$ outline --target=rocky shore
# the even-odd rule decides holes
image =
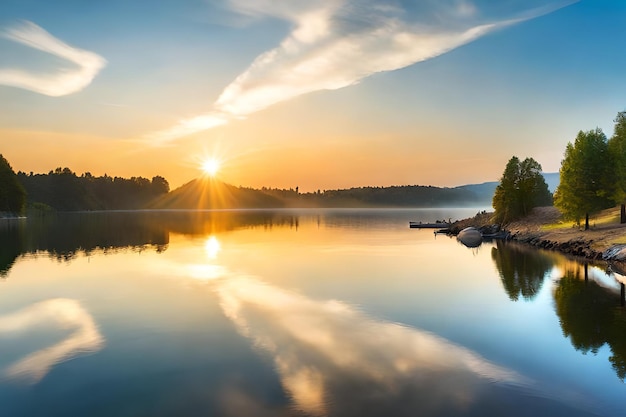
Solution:
[[[567,255],[585,258],[591,260],[610,260],[615,257],[618,252],[617,248],[626,247],[626,224],[619,224],[619,208],[606,210],[596,215],[591,222],[591,228],[586,231],[570,222],[563,220],[559,211],[553,207],[539,207],[532,210],[530,215],[506,226],[505,230],[509,239],[543,249],[557,251]],[[502,232],[492,221],[493,213],[483,212],[477,214],[474,218],[466,219],[454,223],[450,228],[452,234],[456,233],[466,227],[472,226],[477,228],[485,234],[491,234]]]

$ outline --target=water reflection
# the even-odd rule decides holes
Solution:
[[[610,362],[621,379],[625,373],[624,311],[619,308],[618,287],[598,284],[603,271],[591,267],[586,285],[583,265],[552,253],[501,243],[483,245],[468,262],[475,279],[453,280],[465,270],[440,267],[466,249],[439,239],[431,245],[432,234],[418,237],[393,215],[303,212],[232,212],[204,213],[122,213],[74,215],[81,225],[33,223],[0,232],[11,244],[0,246],[0,261],[46,250],[54,258],[71,260],[84,253],[106,254],[120,248],[152,251],[141,256],[95,257],[58,269],[72,271],[72,279],[44,283],[25,279],[34,269],[48,267],[51,262],[26,258],[5,283],[5,299],[13,301],[21,285],[25,300],[32,300],[31,291],[48,291],[59,283],[70,297],[80,297],[85,306],[108,305],[114,321],[99,315],[110,348],[87,363],[95,373],[52,372],[36,389],[102,383],[102,392],[119,390],[117,400],[131,408],[168,403],[170,394],[186,404],[188,396],[201,399],[191,413],[164,412],[160,415],[199,415],[210,406],[238,415],[272,415],[374,415],[471,416],[584,415],[597,397],[613,399],[620,396],[601,392],[620,385],[603,356],[588,368],[599,373],[583,386],[543,375],[544,359],[559,363],[545,373],[591,362],[571,348],[558,329],[557,318],[567,339],[581,352],[611,352]],[[37,382],[58,363],[86,352],[102,349],[104,340],[91,316],[74,299],[51,300],[0,318],[0,373]],[[377,319],[341,301],[322,301],[283,289],[283,283],[328,298],[337,297],[366,307],[373,315],[389,317],[446,335],[448,340],[423,330]],[[533,340],[524,328],[544,325],[545,346],[558,349],[538,352],[517,351],[518,337]],[[125,326],[144,363],[130,366],[112,383],[102,375],[117,373],[136,357],[128,356],[118,328]],[[274,367],[275,373],[247,349],[253,344]],[[27,356],[21,347],[50,346]],[[13,351],[1,342],[20,336]],[[149,394],[134,396],[127,394],[141,385]],[[200,289],[214,289],[220,306],[213,304],[214,298]],[[15,384],[6,384],[4,398],[11,398]],[[42,393],[15,401],[25,405],[30,398],[45,399]],[[53,331],[41,336],[40,328],[51,322]],[[207,322],[205,307],[220,318]],[[102,410],[102,403],[113,404],[109,397],[91,408]],[[466,342],[472,349],[451,343],[448,339]],[[229,236],[222,232],[256,227]],[[516,329],[503,336],[498,326]],[[264,277],[272,285],[240,273]],[[24,336],[37,339],[34,343],[22,343]],[[533,376],[531,381],[508,367]],[[283,410],[286,401],[293,405],[293,410]],[[88,412],[56,415],[96,415]],[[102,271],[113,266],[118,274]],[[518,310],[535,316],[517,315]],[[59,235],[44,236],[49,230]]]
[[[216,282],[222,308],[227,317],[233,321],[241,334],[253,340],[254,344],[272,357],[284,387],[293,400],[295,408],[312,415],[353,415],[357,416],[378,415],[471,415],[491,401],[491,406],[498,408],[492,392],[507,386],[526,386],[529,382],[515,372],[491,363],[470,350],[422,330],[374,319],[339,301],[319,301],[269,285],[250,277],[234,277]]]
[[[623,380],[626,376],[626,310],[620,306],[620,299],[615,280],[600,269],[562,256],[508,242],[497,242],[497,246],[492,249],[492,258],[497,268],[505,290],[511,300],[517,301],[521,295],[525,300],[530,300],[537,296],[551,271],[555,271],[555,286],[553,294],[556,312],[564,336],[568,338],[574,348],[584,353],[596,354],[605,343],[610,347],[612,355],[609,359],[618,377]]]
[[[221,246],[218,239],[214,236],[211,236],[206,240],[205,245],[205,250],[208,258],[211,259],[216,259],[216,258],[218,254],[221,249]]]
[[[107,253],[122,249],[141,251],[149,249],[161,252],[167,250],[171,233],[193,236],[214,236],[220,233],[242,229],[261,228],[268,230],[275,228],[290,228],[297,231],[303,221],[314,222],[327,228],[351,228],[360,227],[375,230],[388,230],[399,226],[406,228],[409,220],[442,217],[444,210],[431,210],[399,209],[393,210],[347,209],[332,209],[262,210],[219,210],[211,211],[163,210],[60,213],[42,216],[33,216],[22,222],[0,223],[0,278],[6,277],[14,262],[20,255],[44,252],[59,260],[70,261],[81,255],[89,255],[96,251]],[[454,209],[457,217],[472,213],[474,209]],[[207,252],[216,250],[210,239],[207,243]]]
[[[21,249],[21,245],[17,242],[20,242],[20,225],[13,222],[3,221],[0,224],[0,278],[4,278],[6,276],[16,260],[22,252]]]
[[[298,217],[292,213],[256,210],[234,211],[143,211],[117,212],[77,213],[62,213],[40,217],[34,216],[26,221],[0,225],[0,277],[6,277],[16,259],[23,254],[43,252],[59,260],[70,261],[81,255],[89,255],[96,251],[107,253],[122,249],[141,251],[148,249],[162,252],[167,249],[171,233],[176,233],[195,236],[210,236],[220,232],[252,227],[298,227]],[[206,247],[209,254],[219,250],[210,237]]]
[[[614,290],[602,286],[593,280],[585,279],[579,270],[575,272],[569,271],[558,282],[554,295],[556,310],[564,335],[569,338],[573,346],[584,353],[590,352],[595,354],[603,345],[608,344],[611,350],[612,355],[609,359],[618,377],[623,380],[626,376],[626,310],[620,307]]]
[[[554,261],[543,252],[516,244],[512,242],[507,242],[500,240],[496,240],[496,247],[492,248],[491,255],[498,271],[504,288],[509,297],[513,301],[518,301],[520,296],[527,300],[533,299],[540,291],[546,276],[552,269],[554,265]]]
[[[53,345],[29,354],[7,366],[4,372],[5,377],[21,379],[31,383],[36,383],[46,375],[54,365],[85,353],[99,351],[104,345],[104,340],[92,316],[76,300],[60,298],[36,303],[15,313],[0,316],[0,338],[13,338],[43,328],[48,329],[52,326],[61,330],[74,329],[68,337]]]

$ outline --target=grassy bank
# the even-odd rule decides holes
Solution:
[[[571,221],[564,220],[558,210],[554,207],[537,207],[527,216],[506,226],[513,240],[529,244],[541,248],[559,251],[568,254],[593,259],[601,259],[603,252],[613,246],[620,244],[626,244],[626,224],[619,224],[619,207],[608,209],[596,214],[590,218],[590,230],[584,230]],[[489,225],[492,221],[493,213],[480,213],[473,218],[460,221],[455,224],[455,228],[461,229],[470,226],[479,227]]]

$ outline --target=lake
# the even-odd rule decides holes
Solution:
[[[557,254],[503,242],[485,242],[477,248],[467,248],[453,238],[407,227],[409,222],[455,219],[473,216],[480,209],[471,209],[111,212],[62,214],[0,223],[0,417],[107,416],[623,416],[626,393],[626,311],[620,305],[620,287],[615,275],[598,266],[586,266]]]

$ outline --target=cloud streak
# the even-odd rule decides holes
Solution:
[[[34,23],[26,21],[19,25],[8,29],[0,34],[4,38],[26,46],[55,56],[75,64],[76,68],[63,68],[56,71],[44,74],[39,74],[21,69],[11,68],[0,68],[0,84],[24,89],[45,95],[56,97],[70,94],[80,91],[90,84],[98,73],[106,64],[106,60],[102,57],[95,53],[70,46],[52,35],[42,28]]]
[[[258,56],[247,69],[225,88],[208,113],[182,120],[172,128],[152,134],[149,138],[161,143],[228,123],[232,119],[242,118],[278,103],[315,91],[334,90],[356,84],[372,74],[400,69],[438,56],[498,29],[551,12],[567,4],[536,8],[512,18],[483,19],[479,8],[469,0],[425,1],[404,7],[399,3],[382,3],[375,1],[336,0],[282,3],[265,0],[229,0],[233,11],[255,18],[274,18],[290,21],[293,29],[280,45]]]

